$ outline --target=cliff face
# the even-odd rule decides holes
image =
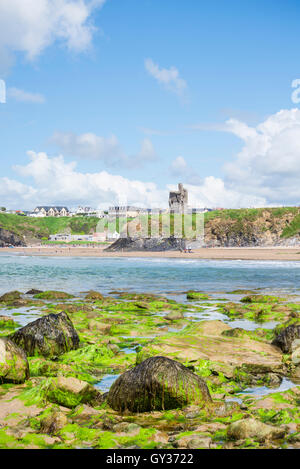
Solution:
[[[187,246],[191,245],[196,249],[202,246],[209,247],[243,247],[300,246],[300,208],[282,208],[227,210],[205,213],[204,232],[204,244],[200,242],[193,242],[188,233],[186,233]],[[185,239],[178,239],[178,234],[174,238],[165,236],[149,238],[148,223],[141,224],[137,218],[127,223],[128,236],[120,239],[106,250],[113,251],[153,251],[176,250],[184,249]],[[155,232],[158,233],[158,225],[164,228],[169,221],[168,214],[165,219],[159,220],[153,217],[151,221],[152,226],[156,226]]]
[[[235,219],[221,215],[209,220],[205,224],[205,245],[208,247],[231,247],[280,246],[292,246],[300,244],[300,230],[295,229],[291,230],[290,237],[287,230],[293,223],[298,214],[292,213],[285,213],[276,216],[271,210],[265,210],[259,212],[256,217],[251,217],[247,219],[247,217]]]
[[[11,245],[16,246],[25,246],[25,244],[23,240],[18,236],[11,232],[7,230],[0,228],[0,247],[6,247]]]

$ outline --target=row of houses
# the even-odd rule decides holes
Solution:
[[[5,210],[5,213],[10,213],[37,218],[46,217],[71,217],[80,215],[90,217],[94,216],[100,218],[108,217],[111,218],[121,217],[134,218],[143,215],[159,214],[172,212],[172,208],[171,210],[155,208],[151,209],[143,208],[132,206],[112,206],[106,211],[94,209],[90,207],[83,207],[79,206],[76,210],[70,210],[65,206],[38,206],[32,211],[10,210]],[[208,208],[193,208],[186,206],[183,212],[187,214],[198,213],[204,213],[213,210]],[[217,208],[217,210],[222,210],[221,208]]]
[[[103,232],[97,232],[92,234],[84,235],[59,234],[50,235],[49,240],[52,241],[58,241],[70,243],[78,241],[89,242],[111,242],[116,240],[121,236],[117,231],[113,232],[105,231]]]
[[[93,209],[90,207],[81,207],[81,206],[76,209],[71,211],[65,206],[37,206],[33,212],[24,212],[25,215],[32,217],[68,217],[81,215],[88,216],[95,216],[101,219],[104,215],[104,212],[99,210]]]

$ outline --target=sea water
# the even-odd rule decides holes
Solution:
[[[113,290],[140,292],[148,292],[160,294],[176,295],[176,299],[180,301],[186,298],[182,293],[190,289],[211,292],[215,292],[220,298],[222,293],[238,289],[262,289],[265,293],[269,292],[287,294],[300,294],[300,262],[286,261],[256,261],[218,260],[158,258],[94,258],[72,257],[44,257],[0,254],[0,294],[12,290],[26,291],[31,288],[37,288],[43,290],[63,290],[77,295],[90,289],[97,290],[105,294]]]

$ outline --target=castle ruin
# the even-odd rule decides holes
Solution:
[[[182,184],[180,182],[178,185],[178,191],[173,191],[169,193],[169,208],[170,212],[179,213],[184,213],[188,203],[188,190],[184,189]]]

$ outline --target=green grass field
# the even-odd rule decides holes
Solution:
[[[123,217],[116,220],[110,219],[105,219],[101,220],[95,217],[88,217],[80,216],[71,218],[69,217],[55,217],[33,218],[10,214],[0,213],[0,227],[12,232],[16,235],[42,239],[46,240],[51,235],[59,233],[67,233],[80,235],[92,233],[96,231],[101,232],[105,230],[112,232],[116,231],[120,233],[126,229],[126,223],[131,221],[131,228],[137,232],[140,230],[140,234],[146,237],[154,232],[165,237],[171,236],[177,233],[181,226],[185,225],[183,231],[185,237],[194,237],[196,224],[201,228],[201,220],[203,216],[198,214],[188,215],[172,215],[167,214],[155,215],[142,215],[134,220],[129,218]],[[286,224],[283,230],[281,237],[286,238],[294,236],[300,232],[300,209],[297,207],[280,207],[276,208],[242,209],[232,209],[220,210],[204,213],[204,224],[214,219],[227,220],[232,220],[238,223],[241,227],[247,223],[255,221],[264,214],[267,214],[268,220],[275,223],[287,217],[292,217],[291,221],[284,220]]]

